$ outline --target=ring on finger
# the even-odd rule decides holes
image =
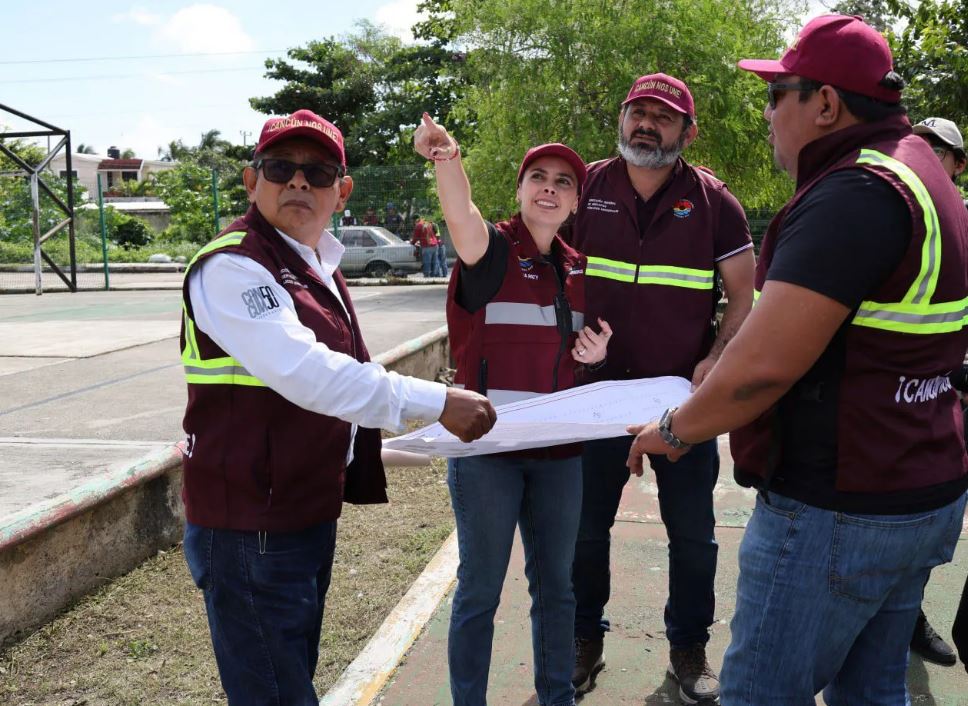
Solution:
[[[585,355],[586,351],[587,353],[586,349],[582,348],[578,350],[578,355],[581,356]]]

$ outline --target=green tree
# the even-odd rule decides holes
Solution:
[[[76,148],[76,153],[81,154],[96,154],[95,148],[91,145],[84,143],[79,143]]]
[[[19,176],[2,176],[0,180],[0,241],[15,243],[33,243],[33,213],[29,179]],[[41,236],[66,218],[65,213],[44,190],[39,188]],[[46,150],[23,140],[3,140],[4,146],[29,165],[38,165],[46,155]],[[45,171],[40,176],[53,193],[64,203],[68,202],[66,181],[50,171]],[[22,168],[4,154],[0,154],[0,172],[18,171]],[[75,182],[74,189],[74,207],[78,207],[85,202],[85,189]],[[66,236],[66,230],[54,237],[59,238]]]
[[[252,108],[264,113],[282,115],[307,107],[339,126],[345,136],[348,166],[414,163],[414,156],[410,147],[410,136],[424,110],[445,118],[450,117],[453,103],[463,92],[459,73],[448,69],[464,60],[462,55],[448,48],[442,40],[423,45],[407,45],[367,22],[360,22],[354,34],[310,42],[304,47],[290,49],[286,59],[268,59],[266,76],[285,83],[274,96],[251,98]]]
[[[135,151],[131,148],[125,148],[121,153],[121,159],[135,159],[137,156]]]
[[[964,130],[968,127],[968,0],[924,0],[914,5],[892,0],[888,3],[901,19],[894,31],[888,33],[894,55],[896,69],[907,82],[903,95],[913,122],[931,116],[942,116],[954,121]]]
[[[164,236],[170,241],[203,243],[215,236],[214,219],[214,206],[211,188],[211,170],[194,162],[187,161],[180,163],[172,169],[158,173],[156,180],[158,194],[171,210],[171,223]]]
[[[662,71],[685,79],[697,102],[699,137],[686,153],[690,161],[708,166],[727,182],[747,208],[781,204],[792,187],[774,168],[762,115],[765,98],[763,82],[735,68],[735,61],[744,57],[779,56],[785,44],[783,32],[802,7],[783,0],[617,0],[606,4],[598,0],[577,0],[554,4],[533,0],[449,0],[428,4],[438,29],[461,45],[474,48],[467,55],[467,88],[454,110],[459,116],[474,122],[473,139],[464,148],[477,202],[488,217],[504,216],[512,210],[516,167],[529,145],[560,140],[576,148],[588,162],[614,155],[620,106],[632,81],[642,74]]]

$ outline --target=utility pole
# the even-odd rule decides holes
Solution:
[[[241,130],[239,131],[243,139],[243,147],[247,146],[247,137],[252,135],[252,131]]]

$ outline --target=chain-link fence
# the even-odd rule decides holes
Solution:
[[[101,210],[96,194],[80,194],[75,211],[75,247],[78,289],[102,289],[108,286],[112,271],[142,271],[149,269],[178,271],[178,263],[188,261],[197,249],[216,234],[216,221],[222,229],[245,211],[245,198],[226,198],[226,187],[217,188],[218,175],[212,176],[210,190],[199,189],[195,200],[183,199],[199,212],[185,214],[149,194],[131,197],[107,196]],[[441,220],[432,177],[425,164],[356,167],[349,170],[355,186],[344,211],[334,215],[333,232],[350,225],[375,225],[384,227],[407,241],[411,237],[417,216],[436,220],[452,257],[454,253],[444,224]],[[28,179],[0,175],[0,292],[22,292],[35,290],[32,212]],[[68,274],[70,270],[70,245],[66,229],[43,244],[43,251]],[[763,210],[747,213],[756,249],[774,212]],[[45,231],[58,219],[58,212],[41,196],[40,230]],[[68,289],[45,263],[42,282],[45,292]],[[48,180],[55,191],[65,190],[65,180],[52,174]],[[172,222],[191,223],[191,228],[172,228]]]

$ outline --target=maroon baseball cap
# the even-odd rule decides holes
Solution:
[[[643,76],[635,81],[622,105],[626,105],[633,101],[648,98],[660,101],[677,111],[695,119],[695,113],[694,100],[686,84],[677,78],[661,73],[657,73]]]
[[[888,44],[883,36],[859,17],[831,14],[814,18],[802,28],[797,38],[779,60],[759,59],[745,59],[738,62],[738,67],[756,74],[770,83],[780,74],[791,74],[823,83],[887,103],[898,103],[901,99],[901,92],[879,84],[893,69],[892,55]]]
[[[338,128],[328,121],[308,109],[301,109],[287,117],[273,118],[266,121],[260,135],[255,152],[260,153],[272,145],[284,140],[296,137],[304,137],[319,143],[336,157],[342,166],[346,166],[343,136]]]
[[[527,151],[520,165],[517,180],[520,183],[528,166],[536,160],[542,157],[551,156],[558,157],[566,161],[573,169],[578,182],[577,187],[581,189],[586,178],[587,172],[584,160],[572,149],[561,143],[548,143],[531,148]]]

